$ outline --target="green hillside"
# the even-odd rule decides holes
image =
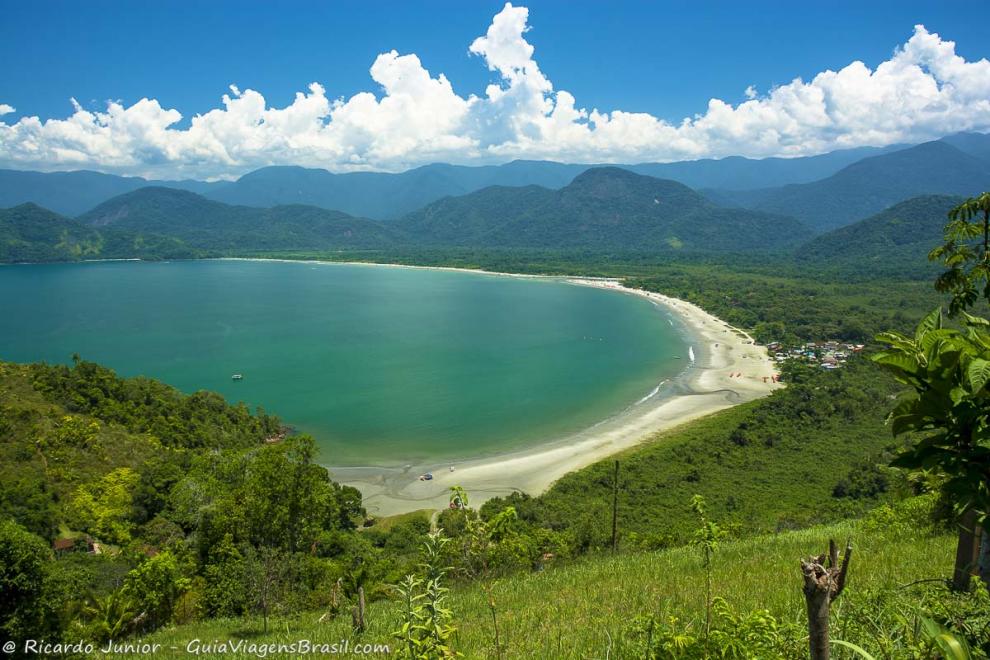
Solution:
[[[65,261],[99,257],[104,249],[103,237],[97,231],[31,203],[27,203],[12,208],[0,210],[0,262]]]
[[[922,615],[950,621],[958,628],[980,629],[988,621],[983,599],[948,596],[946,588],[920,581],[943,575],[951,568],[952,539],[909,519],[925,512],[924,501],[910,507],[888,510],[861,523],[846,522],[830,526],[723,543],[716,556],[712,578],[715,592],[728,606],[713,622],[726,638],[737,638],[737,648],[752,650],[755,639],[766,642],[758,656],[729,652],[711,657],[793,660],[807,653],[799,559],[821,552],[831,539],[853,539],[855,549],[849,585],[836,607],[834,637],[855,643],[883,658],[936,658],[921,651],[929,646],[919,626]],[[514,660],[528,658],[705,658],[698,645],[704,625],[705,574],[698,549],[685,547],[666,551],[604,556],[495,580],[488,590],[477,584],[455,582],[446,605],[453,613],[453,648],[469,659],[496,657],[490,602],[494,602],[503,658]],[[146,638],[151,642],[182,649],[192,640],[221,640],[245,637],[259,643],[290,643],[304,638],[327,644],[349,638],[353,643],[398,644],[392,634],[402,626],[399,601],[374,602],[367,611],[368,630],[356,635],[346,614],[328,617],[323,609],[281,617],[263,634],[261,619],[221,619],[170,627]],[[651,656],[645,650],[651,631],[655,647]],[[837,659],[857,657],[836,650]],[[675,635],[683,653],[676,654]],[[276,651],[271,657],[293,657]],[[199,657],[223,658],[219,653]]]
[[[884,276],[930,277],[939,270],[938,266],[927,262],[928,252],[941,242],[948,211],[963,201],[964,197],[937,195],[929,195],[910,199],[895,205],[873,216],[814,238],[796,252],[797,259],[803,266],[820,270],[829,269],[845,275],[872,278]]]
[[[460,197],[442,199],[397,221],[396,225],[419,242],[464,246],[547,248],[565,249],[579,247],[636,251],[654,250],[666,252],[693,251],[762,250],[796,244],[809,235],[807,230],[791,218],[753,211],[718,207],[696,192],[676,182],[640,175],[618,168],[594,168],[579,175],[567,186],[557,191],[532,186],[521,188],[491,188]]]
[[[280,206],[267,209],[226,205],[187,191],[156,187],[147,187],[111,199],[79,217],[80,222],[95,228],[110,228],[140,233],[164,234],[176,238],[196,249],[223,251],[237,250],[361,248],[386,246],[393,240],[393,232],[376,222],[350,216],[345,213],[307,206]]]

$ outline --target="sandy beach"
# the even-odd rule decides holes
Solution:
[[[564,278],[570,284],[614,290],[618,294],[642,296],[672,311],[682,324],[694,358],[679,377],[663,384],[659,391],[595,426],[563,438],[552,439],[531,449],[456,463],[410,465],[396,469],[372,467],[330,467],[335,479],[361,489],[366,509],[371,515],[386,516],[421,509],[439,509],[447,506],[450,486],[460,485],[468,491],[474,507],[491,498],[518,491],[536,495],[544,491],[561,476],[652,438],[655,434],[731,406],[765,396],[782,385],[773,382],[771,376],[777,372],[764,347],[756,346],[749,335],[689,303],[662,295],[623,287],[619,281],[603,279]],[[434,474],[432,481],[420,481],[419,476],[427,472]]]

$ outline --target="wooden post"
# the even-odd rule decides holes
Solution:
[[[619,460],[614,461],[614,471],[612,483],[613,487],[612,516],[611,547],[613,552],[617,552],[617,513],[619,484],[618,480],[619,472]]]
[[[953,590],[962,592],[970,590],[971,576],[976,574],[979,561],[980,532],[977,528],[977,515],[975,510],[968,510],[962,516],[959,523],[959,532],[952,584]]]
[[[831,605],[841,594],[844,588],[853,547],[848,542],[842,562],[839,567],[838,550],[834,540],[830,540],[828,554],[802,560],[801,565],[804,581],[803,591],[806,599],[809,635],[809,647],[811,660],[830,660],[829,618]]]

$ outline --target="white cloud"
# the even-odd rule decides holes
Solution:
[[[675,125],[645,113],[583,108],[569,91],[556,90],[536,62],[534,46],[527,41],[529,9],[506,4],[484,34],[469,45],[469,55],[478,56],[498,78],[481,97],[459,95],[443,74],[432,75],[415,54],[382,53],[370,67],[370,76],[380,89],[333,100],[317,82],[283,108],[270,107],[260,92],[231,86],[220,107],[193,117],[187,129],[177,127],[182,115],[149,98],[127,106],[110,101],[103,112],[88,111],[72,100],[74,112],[63,120],[24,117],[9,125],[0,119],[0,166],[51,170],[81,168],[163,177],[230,177],[269,164],[295,164],[341,171],[360,169],[399,170],[428,162],[487,163],[519,158],[541,158],[579,162],[634,162],[737,155],[754,157],[807,155],[840,148],[930,139],[959,130],[990,130],[990,61],[968,62],[955,53],[955,44],[916,25],[913,35],[874,70],[856,60],[838,71],[825,70],[806,82],[799,78],[761,95],[752,84],[745,91],[746,100],[736,106],[713,97],[704,111]],[[15,112],[11,106],[0,103],[0,116]]]

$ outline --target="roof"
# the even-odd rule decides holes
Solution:
[[[53,545],[53,549],[57,551],[69,550],[73,548],[76,542],[76,539],[70,538],[60,538],[54,540]]]

